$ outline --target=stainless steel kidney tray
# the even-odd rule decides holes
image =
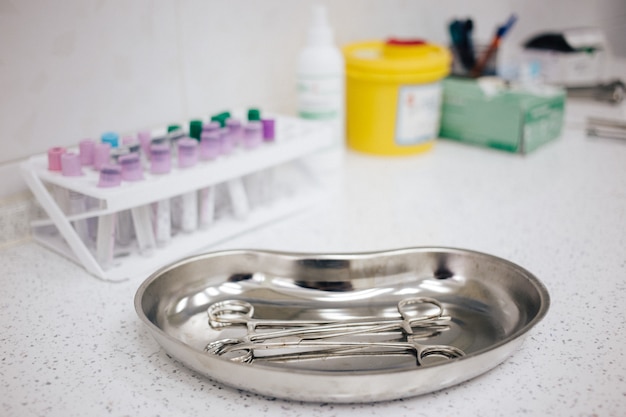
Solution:
[[[233,387],[269,396],[295,400],[329,402],[371,402],[409,397],[442,389],[478,376],[501,363],[519,347],[530,329],[546,315],[550,301],[548,291],[539,280],[521,266],[491,255],[460,249],[432,247],[422,247],[367,253],[337,254],[310,254],[247,250],[235,250],[202,254],[184,259],[158,270],[142,283],[135,296],[136,312],[159,344],[172,356],[190,368],[212,379]],[[291,361],[259,361],[243,363],[205,351],[207,344],[230,337],[245,337],[249,330],[244,327],[213,328],[209,323],[207,309],[216,303],[228,300],[240,300],[254,305],[254,318],[273,320],[329,320],[339,323],[365,317],[375,320],[398,315],[397,303],[411,297],[429,297],[438,301],[450,319],[446,331],[437,332],[420,343],[450,345],[465,352],[465,356],[419,365],[411,355],[354,355],[346,354]]]

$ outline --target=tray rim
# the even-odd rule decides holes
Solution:
[[[503,264],[515,270],[529,281],[536,289],[540,300],[537,312],[529,322],[509,336],[497,342],[463,357],[421,368],[410,369],[406,368],[387,370],[383,369],[364,372],[360,370],[347,370],[332,374],[325,370],[281,368],[261,363],[238,364],[218,356],[212,356],[211,359],[234,369],[244,367],[277,374],[287,373],[313,377],[349,378],[382,375],[397,375],[439,369],[474,360],[492,352],[498,351],[514,343],[516,349],[523,341],[527,335],[547,314],[550,308],[551,300],[548,290],[544,283],[528,270],[509,260],[483,252],[453,247],[437,246],[417,246],[389,250],[333,253],[295,252],[258,249],[233,249],[205,252],[189,256],[161,267],[144,280],[137,290],[134,299],[135,310],[140,319],[147,327],[162,349],[171,354],[158,338],[164,338],[169,345],[173,344],[182,350],[189,350],[195,354],[207,355],[206,354],[166,332],[150,320],[143,310],[142,302],[147,289],[166,272],[193,261],[213,257],[249,253],[256,253],[291,257],[295,259],[352,259],[363,257],[396,255],[406,253],[438,252],[485,257]],[[193,370],[225,385],[233,385],[204,370],[198,370],[173,353],[172,356]],[[477,374],[463,380],[471,379],[496,367],[512,354],[512,349],[503,358]],[[257,390],[246,387],[236,387],[264,395],[281,396],[269,394],[262,390]],[[297,400],[312,401],[318,400],[303,398],[293,398]],[[382,400],[407,397],[397,396],[392,398],[382,398]],[[336,401],[325,399],[331,402],[345,402],[341,400]],[[378,399],[364,401],[380,401]]]

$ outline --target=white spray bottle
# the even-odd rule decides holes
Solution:
[[[332,126],[334,139],[334,146],[343,148],[344,136],[344,109],[345,103],[344,88],[345,68],[344,59],[340,49],[334,45],[333,32],[328,22],[325,7],[320,5],[314,5],[312,19],[307,35],[307,44],[301,51],[298,58],[297,83],[298,93],[298,115],[302,118],[327,122]]]

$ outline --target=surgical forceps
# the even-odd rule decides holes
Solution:
[[[407,334],[414,334],[414,328],[427,329],[431,331],[444,330],[448,328],[444,323],[450,320],[450,316],[443,315],[443,306],[435,299],[427,297],[414,297],[400,300],[397,305],[397,310],[400,315],[399,318],[373,319],[357,319],[341,321],[325,321],[254,319],[254,308],[250,303],[240,300],[228,300],[215,303],[210,306],[207,311],[211,327],[216,329],[234,325],[246,325],[249,334],[241,340],[250,342],[292,336],[304,337],[310,335],[317,339],[324,337],[333,337],[368,332],[380,332],[400,329]],[[425,306],[434,307],[434,312],[428,313],[420,313],[418,309]],[[277,328],[282,329],[261,333],[254,333],[259,328]]]
[[[374,320],[370,319],[360,319],[341,321],[294,321],[253,319],[254,310],[252,305],[244,301],[230,300],[215,303],[208,308],[209,324],[216,329],[232,325],[245,325],[249,331],[245,337],[216,340],[210,343],[204,348],[207,352],[217,355],[225,355],[232,361],[250,364],[256,357],[253,351],[280,348],[314,349],[303,352],[293,352],[260,357],[266,360],[286,360],[329,357],[327,355],[385,354],[409,351],[416,356],[418,365],[422,365],[422,358],[435,355],[446,358],[456,358],[464,355],[463,351],[453,346],[441,345],[422,345],[414,341],[416,338],[430,336],[448,328],[443,323],[451,319],[443,314],[443,307],[436,299],[424,297],[401,299],[397,306],[400,318]],[[407,336],[407,342],[368,342],[343,340],[327,342],[319,339],[337,338],[355,335],[372,335],[399,329]],[[282,329],[268,332],[255,333],[256,329],[261,327]],[[420,313],[419,308],[426,306],[435,312]],[[372,349],[388,349],[384,352],[371,352]],[[413,328],[418,328],[422,332],[415,333]],[[233,352],[239,354],[232,357]]]
[[[446,359],[453,359],[466,356],[462,349],[449,345],[426,345],[417,342],[415,336],[408,336],[406,341],[363,342],[355,341],[320,341],[303,339],[288,341],[262,342],[242,342],[237,339],[225,339],[207,344],[206,351],[216,355],[223,355],[233,362],[244,363],[251,363],[257,360],[276,362],[284,362],[296,360],[315,359],[327,359],[331,357],[360,356],[366,355],[373,356],[405,354],[409,353],[415,357],[417,366],[423,366],[426,358],[433,357]],[[272,349],[290,349],[288,348],[309,349],[308,350],[256,356],[254,352],[258,350],[266,351]]]

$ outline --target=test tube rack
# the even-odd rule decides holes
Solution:
[[[170,174],[158,176],[148,174],[143,181],[122,184],[115,188],[97,188],[98,172],[86,167],[81,177],[66,177],[48,170],[47,155],[33,156],[21,164],[22,175],[39,204],[41,215],[31,221],[32,235],[35,241],[81,265],[93,276],[108,281],[122,281],[139,276],[143,278],[165,265],[202,250],[219,242],[306,209],[325,195],[324,187],[306,162],[306,158],[333,146],[332,130],[319,123],[286,116],[273,116],[276,124],[275,140],[254,149],[237,148],[230,154],[211,161],[203,161],[188,169],[173,169]],[[80,238],[74,225],[76,221],[99,218],[104,215],[115,214],[176,196],[239,180],[267,170],[274,170],[275,181],[299,179],[297,184],[293,182],[282,188],[287,192],[272,197],[266,204],[252,205],[244,216],[228,215],[218,218],[208,227],[198,229],[191,233],[177,232],[166,246],[156,248],[149,257],[133,248],[129,250],[112,265],[106,268],[97,261],[93,248]],[[79,193],[98,202],[95,208],[76,214],[68,214],[55,199],[53,193],[55,187]]]

